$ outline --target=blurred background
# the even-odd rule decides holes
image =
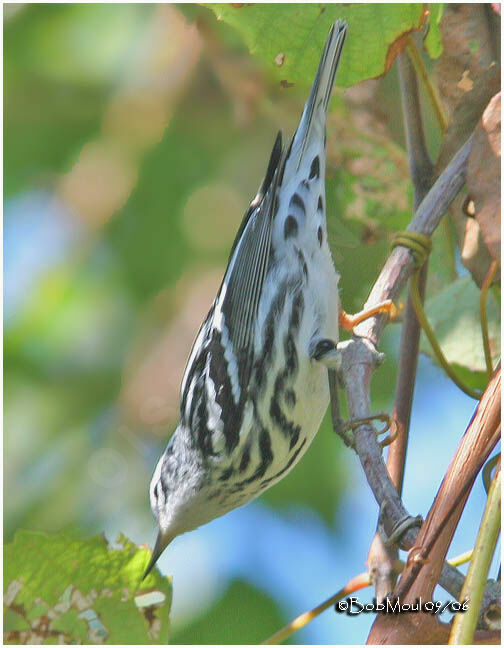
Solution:
[[[203,7],[192,5],[24,5],[4,4],[4,541],[9,542],[18,527],[86,537],[104,531],[111,541],[121,531],[138,544],[154,542],[155,530],[147,490],[157,460],[177,422],[179,385],[193,340],[219,285],[239,222],[262,178],[277,130],[293,134],[309,87],[303,84],[291,84],[250,55],[238,34]],[[305,458],[288,477],[255,502],[173,542],[159,562],[160,571],[173,576],[172,641],[176,643],[258,643],[299,613],[321,602],[363,570],[378,511],[355,455],[336,438],[326,420]],[[329,230],[336,265],[342,274],[342,304],[349,313],[360,308],[388,252],[388,232],[408,223],[412,202],[395,67],[383,80],[362,83],[344,92],[337,88],[328,127],[329,165],[327,191]],[[426,514],[475,404],[455,388],[426,357],[420,359],[404,497],[409,512]],[[293,638],[294,643],[362,643],[374,617],[337,617],[331,609]],[[381,347],[388,359],[373,378],[373,409],[390,411],[401,327],[389,326]],[[477,481],[449,555],[472,548],[485,501],[483,485]],[[439,147],[439,133],[428,118],[428,140],[434,155]],[[371,600],[371,590],[363,591],[360,598]]]

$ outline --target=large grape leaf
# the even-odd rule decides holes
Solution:
[[[426,305],[427,316],[445,356],[457,373],[473,387],[484,388],[487,381],[485,359],[482,340],[479,305],[480,291],[470,276],[466,276],[449,284],[433,297],[427,300]],[[489,292],[487,302],[488,325],[490,344],[494,367],[500,356],[500,308],[493,293]],[[432,357],[432,349],[428,341],[422,336],[421,351]]]
[[[349,26],[347,39],[337,82],[339,86],[348,87],[363,80],[380,76],[388,70],[400,48],[399,39],[410,32],[422,29],[425,17],[425,5],[417,3],[401,4],[320,4],[316,3],[242,4],[208,4],[219,20],[223,20],[234,27],[241,33],[251,52],[260,56],[273,68],[277,68],[281,79],[290,82],[309,84],[313,79],[323,46],[331,25],[338,18],[346,19]]]
[[[10,644],[56,643],[133,644],[167,643],[172,583],[154,570],[145,581],[146,588],[139,591],[148,558],[148,550],[140,550],[124,536],[120,536],[112,548],[103,536],[96,536],[87,540],[80,540],[62,535],[53,535],[23,530],[16,533],[14,541],[5,546],[4,565],[4,642]]]

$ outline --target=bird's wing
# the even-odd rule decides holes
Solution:
[[[200,445],[211,438],[207,424],[217,428],[221,419],[227,445],[230,449],[235,445],[242,415],[242,397],[246,394],[253,362],[253,332],[269,260],[273,220],[275,213],[275,200],[280,172],[285,162],[285,157],[282,153],[282,140],[279,132],[272,151],[265,179],[244,217],[232,248],[227,269],[217,296],[196,338],[185,370],[181,388],[181,421],[198,435]],[[217,404],[222,413],[215,412],[211,420],[203,412]]]
[[[229,262],[217,300],[214,316],[214,326],[221,313],[223,317],[221,326],[226,328],[226,335],[232,346],[236,358],[239,384],[242,389],[248,385],[253,359],[253,343],[254,327],[267,270],[270,253],[272,230],[275,211],[277,187],[281,167],[283,163],[281,133],[279,133],[272,151],[266,175],[257,195],[248,209],[234,243]]]

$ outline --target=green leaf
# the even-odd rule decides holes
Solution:
[[[24,616],[23,616],[16,611],[8,607],[4,606],[4,616],[3,621],[4,629],[4,633],[10,633],[18,631],[26,631],[30,630],[30,625]]]
[[[84,619],[80,618],[78,610],[71,608],[52,623],[52,629],[63,635],[70,636],[75,640],[79,640],[84,643],[86,639],[88,630],[88,624]]]
[[[444,3],[429,3],[429,14],[428,31],[424,41],[424,45],[431,58],[436,59],[442,54],[443,50],[440,27],[441,20],[444,12]]]
[[[485,360],[482,339],[479,309],[480,291],[469,276],[459,279],[448,285],[435,296],[427,300],[426,307],[427,316],[445,356],[460,377],[474,387],[484,388],[487,381]],[[494,367],[500,356],[500,310],[496,298],[489,291],[487,302],[488,323],[490,344]],[[428,341],[423,335],[420,350],[435,359]]]
[[[5,610],[4,639],[5,643],[83,643],[138,644],[167,643],[169,623],[168,615],[171,603],[171,582],[154,570],[146,580],[143,589],[139,590],[150,553],[145,549],[139,549],[121,534],[112,548],[102,535],[85,540],[77,540],[68,536],[48,534],[23,530],[17,532],[13,542],[5,546],[4,567],[4,606]]]
[[[347,87],[366,79],[379,76],[386,72],[393,59],[392,48],[398,38],[411,31],[421,29],[423,17],[423,5],[418,3],[402,4],[293,4],[284,3],[280,4],[259,4],[234,6],[230,4],[207,4],[215,13],[219,20],[223,20],[237,29],[242,35],[252,54],[257,54],[267,62],[272,69],[277,69],[278,77],[289,82],[309,84],[313,79],[330,26],[338,18],[346,19],[349,26],[347,40],[337,81],[338,85]]]

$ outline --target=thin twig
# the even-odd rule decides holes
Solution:
[[[442,220],[441,225],[443,232],[443,236],[447,254],[446,263],[449,269],[451,280],[454,281],[458,278],[455,250],[455,241],[454,237],[453,224],[449,217],[448,213]]]
[[[401,496],[407,444],[417,365],[420,335],[421,330],[410,298],[408,298],[401,338],[400,357],[394,405],[394,419],[399,427],[400,433],[397,439],[391,446],[387,459],[387,467],[392,480]],[[411,61],[403,52],[398,58],[398,65],[400,81],[402,106],[411,174],[414,190],[414,210],[418,208],[433,184],[433,166],[426,148],[417,81]],[[420,279],[420,291],[423,300],[427,275],[427,263],[424,263]]]
[[[414,190],[414,209],[416,210],[430,189],[433,183],[433,165],[426,146],[417,81],[412,63],[405,53],[401,53],[398,57],[398,63],[402,108],[409,162],[410,172]]]
[[[487,496],[489,492],[490,486],[492,482],[492,472],[495,467],[499,461],[501,456],[500,451],[498,454],[494,455],[491,459],[487,461],[482,471],[482,477],[484,486]]]
[[[411,279],[410,286],[410,294],[412,303],[418,320],[420,321],[425,334],[432,348],[435,357],[437,361],[457,387],[463,391],[468,396],[478,401],[481,396],[481,392],[472,388],[463,381],[456,373],[444,355],[440,345],[428,320],[423,307],[419,289],[419,279],[417,274],[414,274]]]
[[[465,183],[467,160],[471,149],[473,136],[471,135],[457,152],[420,205],[406,230],[431,236],[439,224],[441,218],[455,198]],[[372,289],[364,308],[366,309],[388,299],[394,300],[399,296],[414,268],[414,261],[407,248],[397,247],[390,255]],[[354,339],[366,338],[376,347],[387,321],[383,316],[375,316],[358,325],[354,330]]]
[[[397,384],[394,402],[394,418],[399,426],[401,433],[398,438],[391,446],[387,460],[387,467],[399,493],[401,495],[405,459],[417,364],[420,335],[421,330],[409,297],[404,317],[401,342]],[[433,184],[433,166],[427,151],[423,127],[417,81],[413,67],[406,55],[402,53],[398,58],[402,105],[411,174],[414,190],[414,210],[418,208]],[[425,263],[422,272],[420,290],[423,298],[427,273],[427,263]]]
[[[408,294],[407,306],[405,310],[401,338],[397,379],[393,410],[393,418],[397,426],[398,432],[397,438],[391,445],[387,458],[387,467],[398,492],[402,494],[403,481],[410,422],[419,352],[421,327],[418,322],[410,295]],[[419,282],[419,288],[421,299],[425,298],[425,288],[427,276],[427,262],[420,271]]]
[[[287,640],[290,636],[304,627],[337,602],[346,596],[359,590],[371,585],[371,581],[369,576],[369,572],[364,572],[353,578],[340,590],[320,604],[308,611],[303,613],[260,644],[263,645],[275,645]],[[471,560],[473,553],[472,549],[448,560],[448,564],[454,567],[461,565]],[[393,565],[395,572],[399,574],[404,569],[406,565],[404,561],[397,559]]]
[[[408,53],[418,76],[422,81],[432,105],[435,114],[440,128],[443,133],[446,130],[448,125],[448,121],[440,98],[436,88],[431,81],[420,54],[412,37],[408,36],[406,45]]]
[[[399,495],[402,496],[402,489],[414,388],[415,383],[421,330],[410,297],[408,297],[402,328],[399,363],[393,411],[393,417],[398,433],[396,438],[390,446],[387,458],[387,469]],[[433,183],[433,166],[428,153],[425,141],[417,82],[413,66],[405,53],[401,53],[398,58],[398,65],[403,113],[410,169],[414,190],[414,210],[418,208]],[[377,598],[380,599],[393,589],[396,581],[392,566],[397,556],[397,549],[384,545],[378,533],[373,540],[368,557],[368,563],[376,589]],[[421,294],[423,300],[427,275],[427,261],[420,272]]]
[[[368,572],[364,572],[353,578],[340,590],[335,594],[314,608],[302,614],[280,630],[261,643],[261,645],[276,645],[284,641],[290,636],[305,626],[327,609],[348,595],[371,585]]]
[[[387,320],[379,315],[373,317],[357,326],[351,339],[340,344],[342,365],[341,374],[345,389],[350,419],[370,417],[370,383],[372,374],[381,359],[375,349]],[[355,430],[354,435],[356,450],[373,493],[384,516],[386,533],[390,534],[395,524],[405,518],[408,514],[387,471],[372,425],[365,424]],[[471,136],[456,154],[417,209],[408,230],[431,236],[449,206],[464,184],[467,161],[473,140]],[[407,249],[399,246],[392,251],[375,284],[366,303],[366,307],[375,305],[387,299],[397,298],[414,268],[413,258]],[[440,582],[452,595],[457,596],[463,583],[463,576],[453,568],[445,567]],[[403,546],[412,547],[418,532],[411,528],[403,535]]]
[[[443,560],[447,550],[473,483],[500,435],[500,421],[501,399],[500,395],[501,373],[499,367],[495,372],[484,393],[468,428],[462,438],[427,517],[419,532],[414,550],[410,552],[406,569],[393,594],[406,602],[420,596],[426,598],[431,595],[437,582],[440,569],[439,559]]]
[[[476,542],[471,562],[461,595],[462,599],[468,598],[469,602],[466,614],[459,614],[455,616],[449,641],[450,645],[472,644],[483,598],[487,576],[496,546],[500,529],[501,492],[500,494],[501,472],[499,466],[491,485],[486,506]]]
[[[410,550],[406,567],[392,595],[403,604],[411,604],[420,598],[424,601],[431,600],[436,583],[441,582],[440,575],[447,549],[450,544],[471,487],[486,458],[500,438],[500,367],[494,374],[479,404],[476,412],[466,432],[462,438],[427,517],[419,532],[415,547]],[[428,636],[432,643],[446,644],[451,627],[427,612],[412,616],[400,614],[392,618],[380,615],[376,618],[368,638],[368,643],[394,644],[421,643],[423,637]],[[476,644],[482,641],[486,643],[498,641],[498,633],[490,631],[478,631],[474,638]],[[486,597],[491,584],[485,588],[485,598],[489,607],[481,610],[484,614],[494,609],[491,597]]]

